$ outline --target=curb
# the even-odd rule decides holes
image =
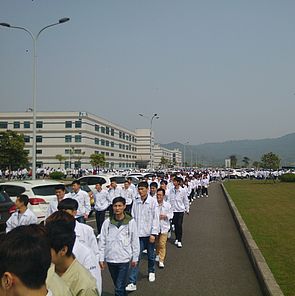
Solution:
[[[233,201],[230,196],[223,184],[221,182],[221,186],[234,219],[243,241],[256,274],[260,284],[263,290],[264,295],[271,296],[285,296],[276,281],[262,254],[252,236]]]

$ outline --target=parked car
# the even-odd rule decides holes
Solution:
[[[56,198],[55,191],[56,186],[63,183],[51,180],[28,180],[26,181],[16,181],[1,183],[0,186],[0,191],[3,191],[7,193],[13,202],[15,202],[17,196],[21,194],[26,194],[29,198],[29,203],[28,207],[35,213],[40,223],[45,219],[45,215],[47,211],[49,203]]]
[[[1,191],[0,194],[0,232],[1,232],[5,231],[6,225],[6,221],[9,219],[10,215],[16,211],[16,207],[13,201],[12,201],[7,193],[3,191]]]

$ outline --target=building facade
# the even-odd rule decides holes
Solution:
[[[154,168],[158,167],[154,146],[154,136],[149,129],[138,129],[132,131],[102,118],[87,112],[37,112],[36,129],[36,163],[37,167],[68,168],[91,168],[90,159],[90,155],[94,153],[104,155],[106,160],[105,168],[120,170],[140,168]],[[12,112],[10,113],[0,113],[0,131],[8,130],[12,130],[24,135],[25,147],[29,154],[29,160],[32,160],[33,112]],[[175,151],[175,157],[177,164],[179,156],[177,151]],[[154,163],[150,163],[151,155]]]
[[[158,144],[157,144],[153,146],[154,156],[154,167],[157,168],[165,168],[173,166],[180,167],[182,164],[182,153],[179,149],[175,149],[171,150],[163,147]]]

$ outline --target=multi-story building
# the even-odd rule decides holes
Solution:
[[[112,169],[154,168],[158,167],[158,162],[154,149],[154,136],[149,129],[138,129],[132,131],[95,115],[85,112],[37,112],[36,129],[36,161],[37,167],[91,168],[90,159],[90,155],[94,153],[104,155],[106,160],[105,167]],[[25,147],[29,154],[29,159],[32,160],[33,112],[12,112],[10,113],[0,113],[0,131],[7,130],[12,130],[24,135]],[[164,151],[170,151],[169,159],[174,163],[182,163],[179,160],[179,151],[173,151],[166,149]],[[150,163],[151,158],[154,163]]]
[[[154,167],[157,168],[166,168],[170,166],[181,166],[182,162],[182,153],[179,149],[175,149],[171,150],[163,147],[158,144],[157,144],[153,146],[154,158]],[[164,162],[161,162],[163,158]]]

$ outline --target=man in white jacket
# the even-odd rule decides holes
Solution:
[[[126,295],[125,287],[127,280],[130,261],[132,267],[136,267],[138,260],[140,247],[136,224],[135,220],[126,212],[124,212],[126,208],[126,200],[122,197],[115,197],[112,202],[113,210],[113,215],[104,222],[102,226],[99,242],[99,263],[102,270],[105,268],[105,263],[106,261],[115,287],[115,296],[121,296]]]

